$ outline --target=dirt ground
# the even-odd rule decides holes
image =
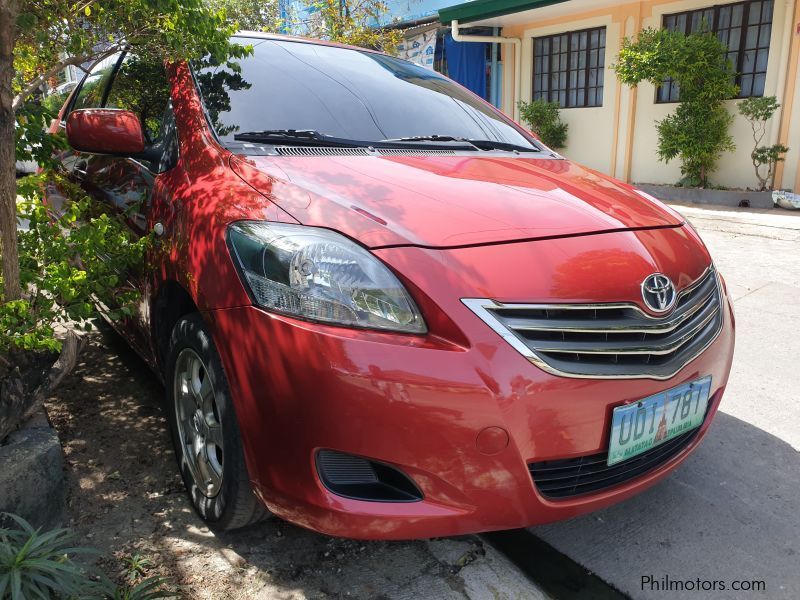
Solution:
[[[541,598],[536,588],[490,547],[475,537],[415,542],[363,542],[335,539],[309,532],[275,518],[243,532],[218,536],[207,529],[191,508],[178,473],[161,405],[163,390],[155,376],[115,332],[103,325],[91,337],[77,367],[46,406],[64,447],[68,492],[67,527],[78,534],[81,544],[98,549],[103,555],[98,564],[109,574],[121,572],[120,560],[138,553],[152,564],[145,573],[168,575],[180,586],[181,596],[189,598],[275,598],[279,599],[312,598]]]

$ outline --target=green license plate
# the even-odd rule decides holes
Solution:
[[[613,465],[638,455],[668,440],[697,427],[703,422],[711,386],[711,375],[700,379],[668,390],[633,403],[615,408],[613,412],[607,466]]]

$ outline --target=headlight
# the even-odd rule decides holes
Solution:
[[[413,300],[392,272],[370,253],[345,237],[329,230],[298,225],[257,222],[237,222],[229,226],[228,239],[235,259],[257,304],[267,309],[307,319],[348,326],[379,329],[418,334],[426,332],[426,325]]]

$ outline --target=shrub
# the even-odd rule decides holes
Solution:
[[[644,80],[660,86],[667,77],[677,82],[680,90],[680,103],[674,113],[658,123],[658,158],[667,162],[675,158],[681,160],[682,184],[708,186],[708,179],[722,153],[736,148],[728,131],[733,118],[725,109],[723,102],[736,96],[739,88],[733,83],[735,72],[726,55],[727,48],[713,33],[703,32],[686,35],[681,32],[649,28],[640,32],[637,40],[625,39],[614,69],[621,82],[634,87]]]
[[[679,105],[673,113],[656,124],[659,138],[658,157],[666,162],[679,157],[682,163],[681,170],[683,176],[680,185],[708,187],[708,174],[714,167],[722,152],[736,148],[728,132],[733,116],[721,105],[707,105],[700,103],[686,102]]]
[[[37,199],[46,181],[43,177],[31,176],[18,183],[23,199],[17,203],[19,220],[27,221],[27,229],[18,231],[20,266],[20,280],[24,289],[30,292],[23,299],[0,303],[0,357],[18,351],[59,351],[61,346],[54,333],[55,326],[68,324],[89,329],[89,320],[97,315],[95,300],[116,308],[107,314],[114,320],[130,315],[137,295],[133,290],[123,288],[119,275],[131,270],[141,263],[150,238],[145,236],[137,240],[120,219],[89,199],[65,179],[52,175],[76,199],[65,201],[62,214],[55,214]]]
[[[79,554],[98,554],[93,550],[71,546],[74,536],[65,529],[56,529],[42,533],[40,529],[35,529],[24,519],[16,515],[1,514],[18,526],[13,529],[0,529],[0,600],[30,600],[36,598],[84,598],[122,600],[152,600],[177,597],[170,580],[161,576],[142,577],[143,569],[150,564],[138,555],[126,561],[128,573],[125,584],[117,585],[102,573],[90,568],[84,568],[73,562],[72,557]]]
[[[55,116],[57,116],[65,102],[70,92],[62,92],[60,93],[53,93],[49,94],[44,98],[42,99],[41,103],[44,108]]]
[[[112,600],[155,600],[165,598],[176,598],[177,594],[168,588],[169,580],[163,577],[154,576],[143,579],[135,584],[126,584],[119,586],[114,586],[106,593],[106,597]]]
[[[18,529],[0,529],[0,599],[23,600],[35,598],[86,597],[94,586],[82,568],[72,562],[70,555],[88,551],[72,547],[73,536],[63,529],[56,529],[43,533],[35,529],[25,520],[15,515],[2,515],[17,523]]]
[[[759,184],[759,191],[765,191],[774,187],[775,168],[778,162],[784,160],[783,155],[790,149],[782,144],[775,144],[771,146],[760,145],[766,134],[767,123],[780,106],[775,96],[767,96],[765,97],[749,97],[738,104],[739,111],[751,125],[755,146],[751,153],[751,157]],[[762,170],[764,166],[768,167],[766,173],[762,174]]]
[[[38,407],[75,365],[82,344],[74,329],[91,330],[91,319],[99,315],[98,306],[111,307],[102,313],[115,321],[133,314],[133,306],[139,295],[122,275],[140,268],[151,236],[137,238],[124,222],[122,216],[106,205],[92,201],[62,175],[53,172],[48,175],[30,176],[19,180],[17,187],[21,195],[16,204],[18,221],[26,225],[17,231],[18,251],[18,279],[25,294],[15,300],[0,300],[0,441],[35,412]],[[71,199],[64,198],[58,211],[39,200],[43,187],[60,181],[60,187]],[[54,364],[52,354],[59,353],[61,358]]]
[[[550,102],[540,99],[529,102],[520,101],[519,105],[521,118],[528,123],[531,129],[541,140],[544,144],[554,149],[560,149],[566,147],[568,124],[561,121],[559,111],[561,106],[556,102]]]

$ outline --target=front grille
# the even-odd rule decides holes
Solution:
[[[540,494],[546,498],[559,499],[590,493],[623,483],[658,467],[677,455],[696,437],[699,429],[695,429],[660,444],[637,456],[611,466],[606,465],[608,452],[571,459],[536,462],[528,465],[535,484]]]
[[[671,377],[708,347],[716,338],[722,326],[721,297],[716,273],[712,267],[704,275],[679,293],[675,307],[669,315],[657,318],[649,315],[633,304],[506,304],[484,299],[467,299],[461,300],[509,343],[532,362],[548,372],[567,377],[602,378],[643,378],[666,379]]]

